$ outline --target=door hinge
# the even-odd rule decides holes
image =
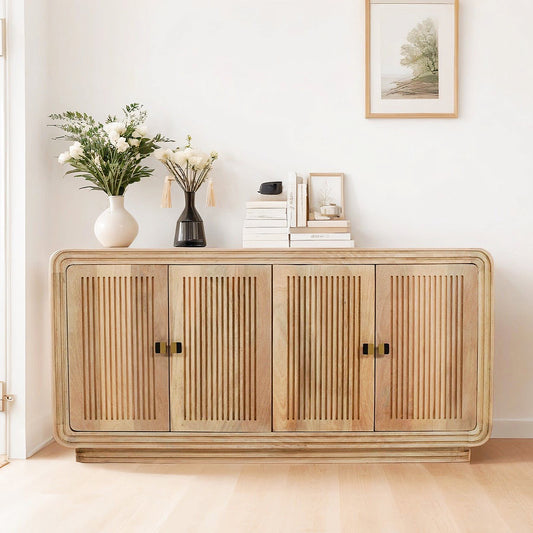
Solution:
[[[14,396],[6,393],[6,383],[2,381],[0,381],[0,412],[3,412],[7,410],[7,404],[14,401]]]

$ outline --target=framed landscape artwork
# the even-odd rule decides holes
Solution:
[[[456,118],[458,113],[458,0],[366,0],[366,118],[420,118],[429,117]]]

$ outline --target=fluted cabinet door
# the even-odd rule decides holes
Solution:
[[[389,343],[390,354],[376,356],[376,430],[466,430],[475,428],[478,354],[478,302],[477,267],[472,264],[446,265],[385,265],[376,268],[377,343]]]
[[[302,266],[274,266],[274,285],[273,290],[274,312],[273,318],[274,402],[273,425],[276,431],[352,431],[373,430],[374,416],[374,357],[370,346],[368,355],[363,355],[363,343],[374,344],[374,325],[375,267],[346,265]]]
[[[181,342],[183,352],[171,354],[171,426],[173,431],[271,431],[271,267],[263,265],[176,265],[169,268],[171,342]]]
[[[72,265],[67,269],[68,353],[70,418],[71,429],[83,431],[165,431],[169,431],[169,391],[168,387],[169,363],[167,355],[155,355],[154,342],[168,342],[168,310],[167,267],[147,265]]]

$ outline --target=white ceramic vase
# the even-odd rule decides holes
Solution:
[[[109,208],[104,211],[97,219],[94,226],[94,232],[99,242],[105,247],[128,247],[134,240],[138,233],[138,224],[131,214],[124,208],[124,196],[109,196]]]

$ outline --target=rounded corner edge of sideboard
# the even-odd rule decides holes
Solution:
[[[487,272],[493,273],[494,269],[494,259],[491,253],[487,250],[483,248],[476,248],[471,250],[473,258],[479,260],[485,268]]]
[[[50,256],[49,262],[50,268],[50,273],[55,274],[60,274],[64,272],[70,265],[72,261],[72,250],[55,250]]]
[[[55,424],[53,430],[53,436],[55,441],[59,444],[68,448],[76,448],[77,444],[74,436],[69,433],[70,429],[66,431],[63,424]]]
[[[470,446],[474,447],[478,447],[483,445],[487,443],[491,436],[492,432],[492,420],[488,419],[490,420],[485,421],[477,426],[471,436]]]

